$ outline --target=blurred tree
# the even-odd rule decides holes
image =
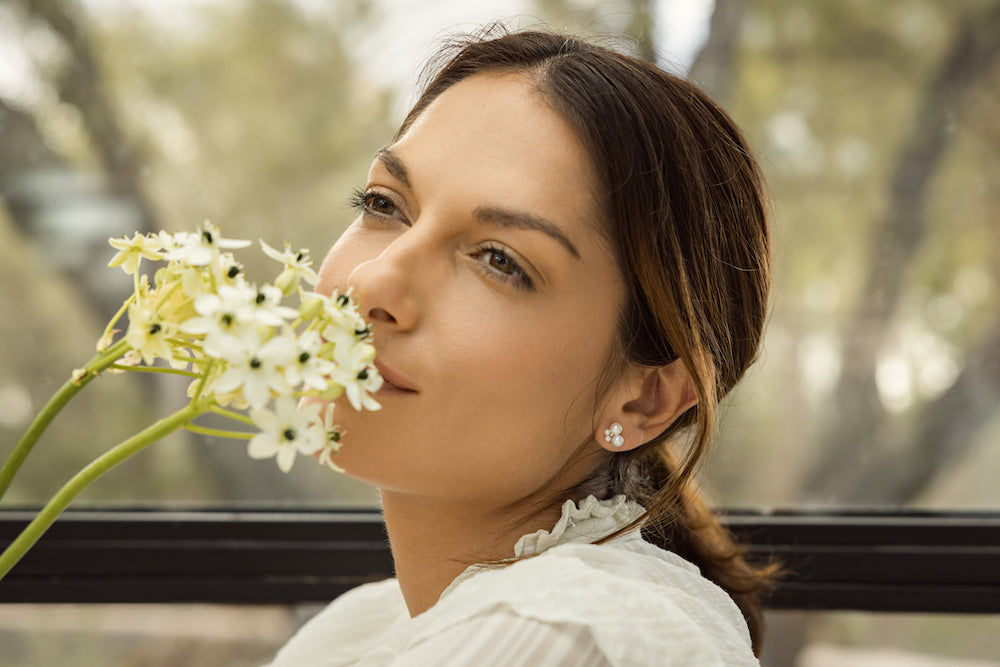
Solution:
[[[876,378],[879,354],[886,346],[907,289],[911,266],[928,234],[928,200],[956,135],[949,125],[965,118],[965,100],[972,88],[986,84],[1000,62],[1000,3],[961,16],[941,65],[920,93],[912,114],[911,128],[902,143],[889,182],[884,212],[871,224],[869,256],[862,289],[841,334],[843,363],[820,443],[821,454],[801,488],[814,499],[835,495],[859,504],[901,504],[915,499],[947,462],[973,443],[975,433],[995,415],[1000,393],[1000,364],[992,353],[1000,348],[1000,328],[970,348],[963,374],[945,395],[923,407],[920,416],[912,420],[917,428],[905,428],[905,443],[890,442],[901,437],[898,429],[892,429],[890,414],[879,397]],[[883,452],[872,459],[889,458],[874,465],[857,466],[873,452]]]
[[[983,0],[792,5],[774,0],[718,0],[707,41],[690,74],[728,104],[762,151],[775,192],[779,298],[768,345],[790,344],[795,354],[774,355],[755,376],[772,384],[756,398],[753,381],[735,396],[718,469],[720,497],[730,502],[770,494],[768,502],[914,502],[933,485],[946,461],[958,457],[995,418],[997,328],[995,207],[997,116],[997,3]],[[101,318],[118,302],[105,296],[122,283],[100,266],[108,218],[177,229],[209,216],[237,234],[280,244],[293,224],[296,244],[323,249],[348,221],[342,198],[364,171],[370,154],[391,133],[393,97],[353,53],[350,36],[375,25],[370,4],[362,0],[317,6],[279,0],[210,4],[171,20],[130,5],[90,15],[68,0],[5,0],[10,13],[22,24],[26,51],[41,31],[59,48],[36,49],[35,68],[48,93],[31,103],[0,98],[0,190],[17,230],[47,248],[40,258],[70,277],[81,299],[95,303]],[[653,12],[650,0],[636,0],[609,8],[582,0],[539,0],[541,18],[629,36],[647,57],[652,54]],[[782,484],[763,486],[743,469],[754,460],[790,466]],[[100,248],[55,252],[51,239],[99,238]],[[920,361],[904,349],[915,337],[938,345]],[[229,485],[247,494],[262,483],[237,471]],[[887,397],[887,383],[909,382],[898,406]],[[937,377],[931,388],[918,388],[918,374]]]
[[[726,429],[716,485],[727,500],[758,497],[763,491],[750,471],[779,464],[785,472],[778,484],[768,481],[769,503],[791,502],[907,504],[921,501],[953,462],[978,443],[977,435],[996,420],[998,378],[991,354],[996,348],[997,229],[995,223],[997,168],[996,118],[1000,11],[996,2],[931,3],[836,3],[807,6],[765,1],[746,4],[737,28],[730,18],[741,13],[739,0],[717,3],[712,25],[726,28],[710,37],[691,74],[731,101],[730,108],[762,152],[775,196],[777,300],[767,346],[784,351],[770,356],[737,393]],[[714,74],[699,74],[699,63],[711,61]]]
[[[716,0],[711,17],[707,41],[698,53],[690,68],[689,77],[722,104],[727,105],[732,93],[733,78],[736,68],[734,62],[737,51],[739,33],[741,28],[746,4],[745,0]]]
[[[1000,257],[996,222],[998,173],[1000,2],[820,3],[806,6],[767,0],[746,4],[719,1],[712,20],[713,32],[691,73],[726,102],[761,150],[775,196],[776,303],[767,345],[764,364],[737,393],[725,431],[714,486],[725,500],[767,497],[769,503],[901,505],[929,502],[928,494],[981,439],[979,435],[996,422],[1000,393],[1000,335],[996,291]],[[785,615],[772,633],[766,665],[793,665],[811,629],[801,616]]]
[[[22,24],[21,35],[26,41],[39,39],[31,31],[44,30],[62,55],[38,65],[51,70],[53,97],[50,108],[74,109],[85,129],[92,158],[100,165],[99,174],[73,162],[50,146],[35,117],[0,100],[3,115],[16,122],[0,125],[0,193],[6,201],[12,222],[25,234],[50,250],[47,256],[78,285],[79,295],[97,312],[113,313],[127,294],[125,287],[109,282],[99,263],[90,261],[95,253],[106,248],[106,238],[132,229],[149,230],[156,226],[138,179],[140,162],[130,141],[121,130],[116,113],[107,102],[104,78],[95,59],[84,22],[75,5],[57,0],[8,0]]]
[[[624,0],[615,3],[597,2],[590,0],[536,0],[537,13],[545,25],[589,35],[624,37],[628,41],[630,51],[635,55],[651,62],[656,62],[655,40],[653,31],[655,0]]]
[[[19,235],[8,235],[19,254],[30,241],[45,249],[35,257],[71,280],[57,283],[91,305],[97,323],[59,331],[61,337],[96,342],[99,323],[117,309],[129,284],[120,273],[103,268],[110,254],[106,237],[139,228],[189,229],[204,217],[220,222],[229,236],[261,238],[278,247],[287,240],[322,253],[348,222],[347,193],[364,175],[372,153],[391,133],[392,94],[373,82],[364,62],[355,62],[349,40],[371,23],[366,0],[311,7],[279,0],[213,4],[171,19],[139,5],[122,5],[87,14],[71,0],[6,0],[0,8],[14,25],[42,93],[26,101],[0,98],[0,192]],[[330,475],[304,468],[289,477],[247,459],[239,442],[206,443],[197,438],[198,457],[183,464],[183,446],[156,448],[126,465],[175,471],[189,481],[206,477],[189,473],[194,464],[214,481],[196,491],[184,482],[124,490],[110,482],[98,486],[90,497],[164,497],[189,495],[238,499],[330,497]],[[29,298],[15,299],[9,282],[0,291],[5,304],[24,304],[24,309],[11,313],[12,321],[43,322],[52,302],[37,297],[45,287],[31,279],[17,285]],[[50,358],[35,371],[34,378],[62,378],[83,356],[70,363]],[[132,413],[148,414],[141,394],[118,403],[112,422]],[[277,266],[262,258],[248,256],[248,275],[271,279]],[[167,404],[183,399],[184,387],[171,383],[169,389],[146,403]],[[111,443],[102,437],[79,447],[89,457]],[[342,479],[346,497],[371,494]],[[60,477],[53,473],[49,484],[33,485],[40,500]],[[32,385],[32,400],[36,406],[48,396]],[[3,439],[12,443],[20,427],[12,425]]]

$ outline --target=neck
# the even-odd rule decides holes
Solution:
[[[530,515],[523,509],[525,521],[512,521],[511,516],[518,516],[518,509],[484,510],[469,504],[392,492],[382,490],[382,505],[398,580],[410,615],[415,616],[433,607],[446,587],[471,564],[514,557],[513,546],[524,533],[551,527],[558,518],[559,507]]]

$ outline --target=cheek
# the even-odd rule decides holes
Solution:
[[[455,385],[464,387],[464,409],[479,405],[478,414],[491,414],[496,422],[490,426],[510,428],[512,416],[516,414],[526,428],[533,426],[541,437],[563,435],[576,439],[589,430],[590,421],[583,416],[592,410],[595,382],[603,367],[611,343],[603,332],[581,325],[580,318],[549,311],[537,317],[515,321],[505,317],[479,319],[451,341],[449,356],[455,364],[449,370]]]

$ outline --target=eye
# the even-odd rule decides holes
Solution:
[[[387,218],[396,218],[407,222],[405,217],[393,198],[385,194],[372,190],[364,191],[360,189],[355,189],[349,199],[350,206],[358,210],[364,215],[372,215]]]
[[[496,279],[520,289],[533,289],[533,281],[527,273],[515,259],[505,250],[496,246],[488,245],[477,250],[473,256],[480,259],[485,270]]]

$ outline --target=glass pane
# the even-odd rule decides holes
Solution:
[[[1000,464],[997,388],[1000,384],[1000,324],[998,303],[1000,146],[997,142],[1000,64],[996,57],[995,8],[977,2],[796,3],[750,2],[743,13],[736,54],[729,62],[720,45],[713,57],[728,66],[730,75],[715,85],[716,93],[732,110],[762,152],[773,191],[776,276],[773,315],[760,365],[733,397],[713,483],[723,503],[752,505],[903,505],[930,508],[997,508],[1000,498],[994,475]]]
[[[415,64],[452,25],[473,26],[501,16],[537,17],[586,31],[651,37],[665,66],[690,72],[737,117],[761,153],[773,189],[776,278],[773,315],[762,359],[730,401],[708,487],[717,504],[746,506],[829,505],[902,505],[935,508],[996,508],[1000,502],[995,472],[999,467],[1000,327],[998,301],[1000,177],[1000,75],[988,2],[916,0],[870,3],[715,2],[686,2],[364,2],[187,2],[162,12],[155,3],[88,0],[80,11],[50,12],[51,3],[0,3],[0,295],[4,351],[0,358],[0,453],[8,452],[31,415],[91,352],[104,324],[131,289],[125,274],[103,267],[112,254],[105,239],[138,229],[189,229],[207,217],[235,237],[306,246],[319,258],[352,217],[344,200],[363,179],[371,153],[387,140],[412,96]],[[245,456],[243,443],[181,434],[134,458],[86,493],[80,502],[375,502],[371,490],[300,461],[288,476]],[[185,383],[129,375],[94,382],[55,422],[9,495],[10,502],[39,502],[96,454],[183,401]],[[271,278],[269,263],[248,253],[248,274]]]
[[[240,667],[265,664],[300,625],[320,610],[320,606],[132,605],[0,605],[0,667],[72,664],[76,667],[173,666]],[[793,612],[768,612],[769,637],[762,663],[766,667],[969,667],[993,667],[1000,652],[996,619],[988,616],[940,616],[936,615]]]
[[[997,636],[998,620],[994,617],[982,615],[876,614],[854,612],[773,612],[767,612],[768,634],[762,664],[766,667],[989,667],[997,664],[995,656],[1000,655],[1000,643]]]
[[[79,667],[104,667],[138,665],[146,667],[172,667],[178,665],[213,667],[248,667],[266,664],[299,624],[318,610],[315,606],[133,605],[0,605],[0,667],[13,667],[23,665],[73,665]]]

